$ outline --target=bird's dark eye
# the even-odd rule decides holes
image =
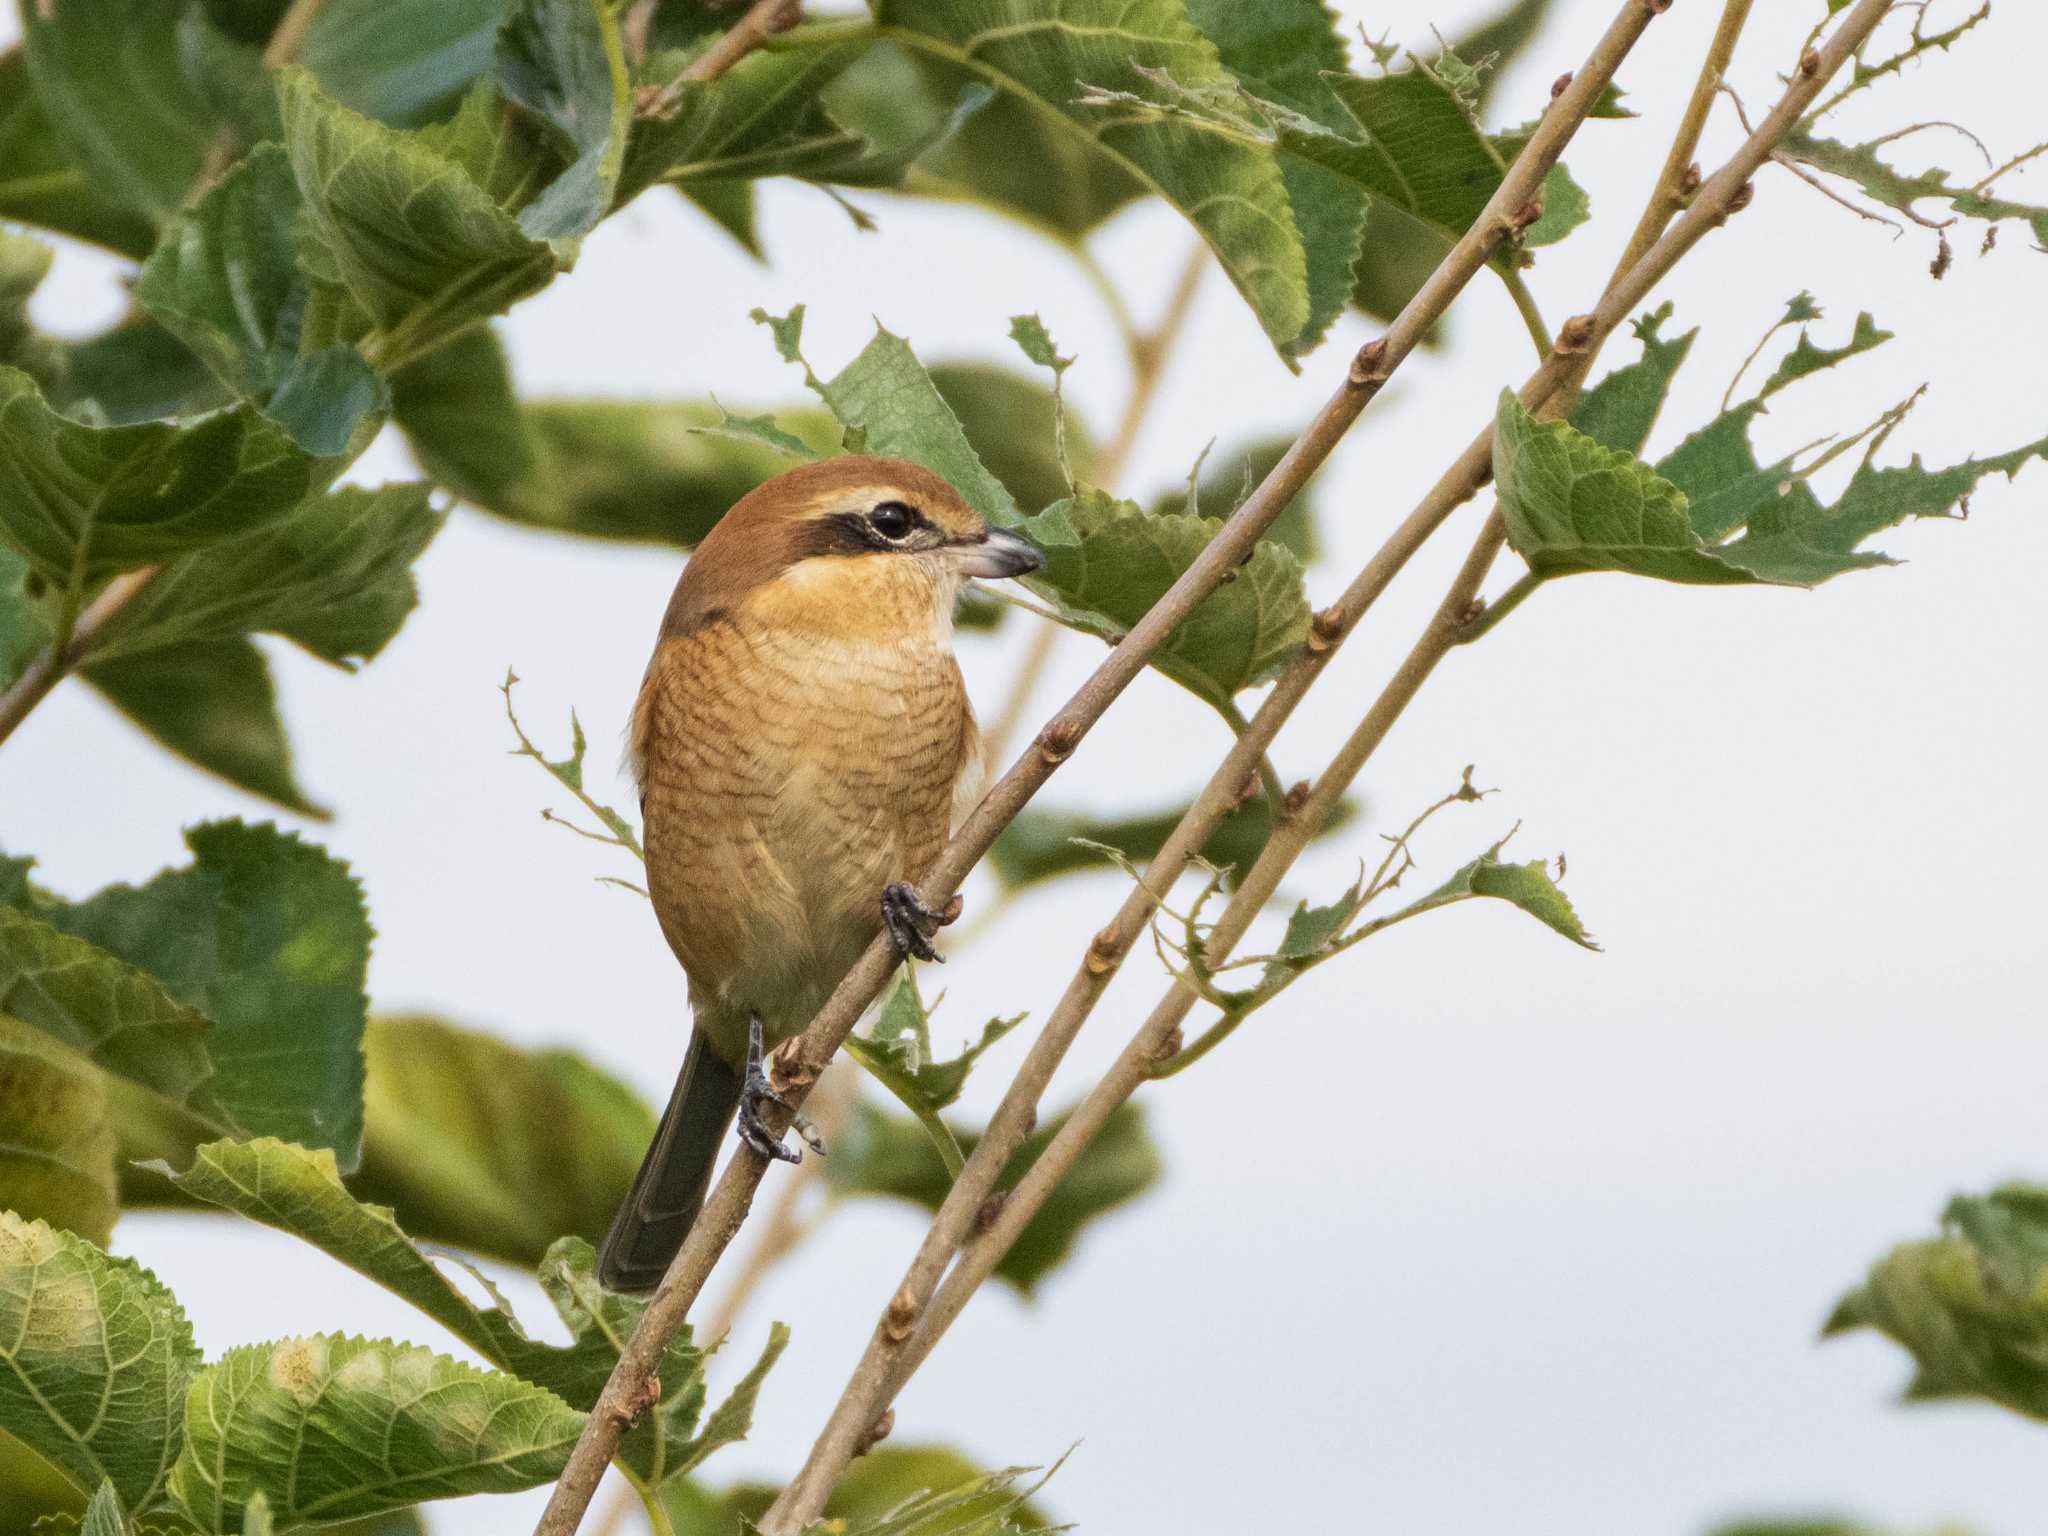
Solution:
[[[905,504],[897,501],[888,501],[878,505],[869,513],[869,524],[883,539],[896,540],[904,538],[914,526],[917,517],[914,510]]]

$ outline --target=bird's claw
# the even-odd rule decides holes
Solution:
[[[961,898],[956,894],[942,910],[926,903],[911,883],[898,881],[884,888],[880,901],[883,924],[900,957],[943,963],[932,942],[937,930],[957,919],[961,910]]]
[[[748,1147],[765,1157],[794,1164],[801,1161],[801,1152],[786,1145],[761,1117],[761,1105],[771,1103],[791,1111],[800,1134],[816,1151],[823,1153],[822,1144],[811,1134],[808,1125],[782,1095],[776,1091],[765,1069],[762,1021],[757,1014],[750,1018],[747,1057],[736,1124],[736,1133]]]

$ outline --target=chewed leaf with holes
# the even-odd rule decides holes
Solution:
[[[171,1491],[187,1514],[208,1531],[235,1530],[254,1495],[264,1495],[277,1522],[284,1527],[370,1516],[430,1499],[531,1488],[557,1477],[586,1420],[554,1394],[509,1375],[478,1369],[416,1345],[328,1334],[233,1349],[194,1377],[186,1403],[184,1445],[171,1475]]]
[[[187,1321],[176,1300],[151,1274],[129,1260],[113,1258],[72,1234],[0,1210],[0,1428],[60,1469],[82,1493],[108,1479],[128,1511],[139,1510],[157,1499],[179,1449],[187,1383],[201,1360]]]
[[[1230,138],[1172,114],[1088,105],[1082,98],[1090,86],[1130,93],[1147,107],[1172,107],[1178,92],[1232,88],[1214,46],[1192,23],[1178,0],[883,0],[875,7],[885,35],[903,47],[978,78],[1114,166],[1175,204],[1201,232],[1277,347],[1286,349],[1301,335],[1310,318],[1305,251],[1277,162],[1268,147]]]
[[[2030,460],[2048,454],[2048,437],[1996,455],[1931,470],[1915,458],[1906,466],[1879,467],[1872,460],[1905,413],[1893,412],[1873,437],[1847,488],[1833,505],[1822,505],[1790,462],[1763,469],[1748,443],[1747,428],[1766,398],[1788,384],[1884,339],[1864,316],[1848,346],[1831,352],[1802,339],[1758,394],[1697,433],[1653,470],[1628,454],[1609,449],[1568,423],[1538,423],[1505,391],[1495,429],[1495,471],[1510,541],[1539,577],[1597,570],[1623,571],[1694,584],[1764,583],[1812,586],[1845,572],[1892,563],[1884,554],[1860,548],[1872,536],[1912,518],[1947,516],[1988,474],[2016,475]]]
[[[1217,518],[1157,513],[1091,491],[1054,505],[1021,526],[1046,554],[1046,566],[1029,584],[1052,600],[1065,623],[1114,641],[1127,632],[1191,566],[1223,525]],[[1194,610],[1151,658],[1154,666],[1211,703],[1226,706],[1236,693],[1271,678],[1306,640],[1310,616],[1300,563],[1288,550],[1262,541],[1251,556]]]

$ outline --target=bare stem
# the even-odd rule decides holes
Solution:
[[[921,884],[924,900],[943,906],[997,836],[1071,753],[1169,635],[1255,550],[1258,541],[1514,227],[1514,217],[1537,190],[1626,53],[1658,12],[1655,0],[1630,0],[1579,78],[1557,97],[1476,224],[1461,238],[1382,338],[1359,351],[1336,392],[1253,493],[1240,505],[1194,561],[1063,706],[970,815]],[[744,1148],[728,1164],[643,1314],[565,1467],[536,1536],[571,1536],[665,1348],[679,1328],[717,1260],[743,1223],[766,1159]],[[885,936],[876,937],[802,1036],[778,1049],[777,1058],[795,1105],[893,973],[898,959]],[[1020,1075],[936,1221],[959,1242],[1007,1153],[985,1155],[1021,1141],[1036,1089]],[[848,1437],[836,1414],[821,1461],[836,1460],[814,1495],[817,1508],[875,1419],[865,1417]],[[795,1529],[786,1491],[773,1530]],[[962,1213],[959,1198],[971,1178],[983,1189]],[[789,1111],[771,1110],[772,1128]]]
[[[919,1256],[797,1483],[784,1494],[762,1528],[770,1536],[786,1536],[819,1508],[847,1461],[832,1429],[843,1422],[870,1424],[926,1356],[1117,1106],[1174,1053],[1182,1021],[1195,1000],[1194,989],[1177,983],[1032,1168],[923,1308],[913,1287],[927,1254]],[[1505,541],[1498,512],[1491,514],[1423,635],[1295,815],[1279,826],[1209,937],[1211,953],[1220,959],[1240,939],[1294,861],[1437,665],[1462,638],[1473,621],[1480,587]],[[1750,176],[1823,85],[1884,16],[1891,0],[1860,0],[1810,74],[1796,81],[1762,130],[1703,188],[1686,219],[1610,285],[1597,310],[1568,332],[1573,350],[1553,355],[1525,385],[1521,396],[1530,409],[1552,408],[1568,397],[1594,352],[1673,265],[1744,200]],[[1371,592],[1406,558],[1396,547],[1419,542],[1449,510],[1481,487],[1488,476],[1490,432],[1482,432],[1345,596],[1347,606],[1362,587]],[[1214,779],[1119,916],[1156,905],[1162,863],[1174,849],[1198,846],[1204,831],[1189,826],[1213,801]],[[1098,936],[1076,984],[1101,991],[1087,976],[1112,971],[1121,953],[1115,924]],[[1306,689],[1307,663],[1285,675],[1267,704],[1289,709]],[[1317,631],[1341,641],[1346,612],[1335,612]],[[1011,1094],[1032,1074],[1039,1090],[1049,1076],[1028,1059]],[[948,1213],[943,1207],[925,1244],[931,1250]],[[1265,708],[1239,748],[1256,741]],[[936,1279],[950,1255],[923,1270]],[[1002,1108],[983,1146],[995,1141]]]
[[[1722,15],[1650,198],[1616,266],[1612,280],[1617,280],[1639,262],[1672,220],[1687,205],[1695,186],[1693,164],[1711,109],[1753,6],[1753,0],[1725,0]]]
[[[1038,1037],[963,1172],[949,1194],[802,1471],[762,1521],[764,1536],[789,1536],[815,1516],[908,1369],[901,1358],[912,1333],[901,1319],[919,1317],[947,1265],[968,1239],[1001,1170],[1029,1130],[1039,1096],[1113,973],[1170,886],[1258,765],[1280,724],[1302,697],[1343,634],[1446,515],[1471,494],[1446,477],[1354,582],[1340,607],[1317,618],[1309,649],[1270,694],[1114,921],[1092,941],[1082,966]],[[1527,203],[1657,10],[1643,0],[1629,0],[1573,82],[1559,95],[1486,209],[1380,341],[1360,351],[1346,382],[1384,381],[1510,233],[1516,212]],[[1349,402],[1342,391],[1226,526],[1226,532],[1255,509],[1269,522],[1285,501],[1273,505],[1273,482],[1301,460],[1304,447],[1340,433],[1357,411],[1331,421]],[[1483,439],[1459,461],[1475,485],[1483,481],[1490,447]],[[1281,817],[1268,844],[1282,841],[1296,819]]]
[[[749,53],[775,37],[794,28],[801,19],[801,0],[756,0],[743,17],[700,54],[673,81],[648,95],[636,108],[637,116],[662,118],[673,114],[680,103],[684,85],[716,79],[742,60]],[[644,29],[640,35],[644,47]]]
[[[0,742],[4,742],[43,698],[86,659],[126,607],[158,572],[154,566],[123,573],[112,579],[70,626],[69,634],[36,657],[4,694],[0,694]]]
[[[1509,271],[1502,274],[1502,280],[1531,339],[1539,359],[1548,356],[1553,349],[1554,341],[1533,295],[1519,272]]]
[[[1150,332],[1126,331],[1133,372],[1131,388],[1114,437],[1095,468],[1099,484],[1113,491],[1119,485],[1131,454],[1157,396],[1157,388],[1184,326],[1209,259],[1206,242],[1196,239],[1162,319]],[[1049,619],[1036,627],[1011,681],[1010,690],[985,739],[989,760],[1003,759],[1017,736],[1032,697],[1048,666],[1062,629]],[[1122,324],[1128,322],[1128,313],[1118,295],[1113,306]],[[1112,295],[1115,290],[1098,266],[1099,280]]]

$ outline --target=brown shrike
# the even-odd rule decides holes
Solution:
[[[876,933],[886,928],[900,953],[929,959],[940,918],[914,891],[981,790],[980,737],[951,645],[955,599],[964,578],[1020,576],[1043,563],[1028,541],[990,527],[943,478],[909,462],[854,455],[797,467],[760,486],[733,506],[692,554],[672,595],[632,718],[630,756],[640,785],[649,893],[663,931],[686,972],[694,1023],[689,1048],[658,1132],[600,1251],[598,1277],[614,1291],[646,1292],[660,1280],[702,1204],[717,1151],[737,1110],[739,1137],[763,1155],[798,1160],[758,1119],[761,1103],[774,1099],[762,1052],[803,1029]]]

